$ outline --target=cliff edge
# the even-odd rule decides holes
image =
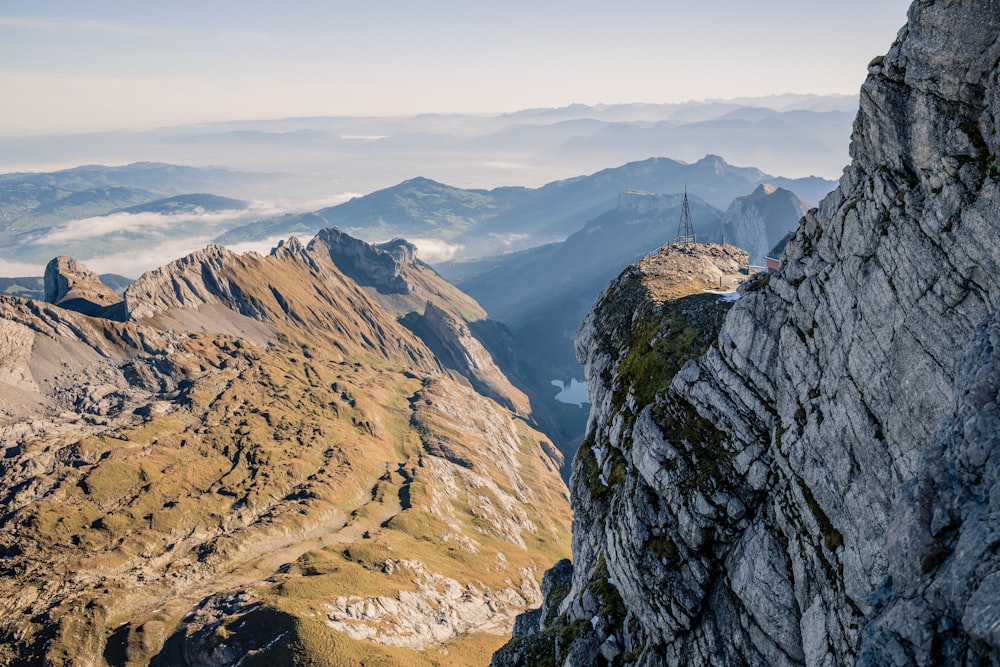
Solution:
[[[996,314],[1000,297],[1000,190],[997,125],[1000,108],[1000,12],[995,1],[916,2],[888,55],[872,60],[853,134],[851,160],[836,191],[805,216],[785,250],[781,270],[748,281],[708,351],[670,376],[639,377],[625,372],[643,340],[617,334],[618,320],[603,317],[623,295],[610,288],[577,334],[577,355],[586,365],[593,410],[586,444],[576,458],[571,486],[575,514],[572,587],[561,592],[560,616],[540,626],[562,629],[550,654],[556,664],[706,665],[997,664],[1000,659],[998,522]],[[532,652],[530,634],[516,639],[494,658],[494,664],[511,664],[511,655]],[[658,337],[671,322],[647,316],[650,300],[628,304]]]

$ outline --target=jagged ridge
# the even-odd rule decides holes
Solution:
[[[331,664],[368,659],[387,664],[467,664],[485,661],[518,612],[539,602],[539,578],[544,567],[565,555],[569,537],[567,496],[558,474],[560,458],[546,438],[445,368],[444,364],[369,293],[339,270],[324,242],[304,247],[293,239],[267,256],[237,255],[215,245],[138,279],[125,293],[123,322],[23,299],[0,297],[0,431],[5,453],[0,462],[0,662],[13,665],[52,664]],[[451,312],[475,302],[440,298],[434,307]],[[392,619],[365,613],[376,606],[392,607]],[[419,276],[428,291],[438,279],[429,274]],[[402,271],[415,278],[423,270],[415,264]],[[448,610],[440,624],[430,616]]]

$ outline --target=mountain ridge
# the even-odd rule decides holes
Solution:
[[[669,345],[676,318],[627,316],[656,306],[647,296],[628,302],[642,265],[630,268],[609,288],[577,336],[578,355],[585,361],[592,403],[591,430],[573,465],[574,560],[570,586],[562,588],[558,617],[526,630],[493,658],[499,667],[533,654],[572,664],[707,665],[880,665],[995,664],[998,660],[996,523],[998,482],[994,404],[1000,392],[996,361],[998,286],[998,78],[1000,20],[993,2],[972,0],[960,3],[917,1],[887,55],[871,62],[852,139],[852,160],[835,191],[804,217],[783,253],[781,267],[747,282],[702,354],[679,368],[658,367],[647,342]]]
[[[339,664],[346,660],[375,660],[388,665],[483,663],[521,610],[538,602],[541,570],[565,554],[569,528],[568,501],[558,471],[561,455],[526,420],[472,389],[472,382],[446,365],[371,294],[337,269],[326,243],[307,247],[292,239],[264,257],[211,246],[137,279],[125,292],[123,320],[92,317],[50,303],[0,296],[0,431],[5,447],[0,466],[0,598],[7,613],[0,623],[0,662],[7,664],[244,664],[253,660],[293,664]],[[53,299],[62,300],[75,286],[98,289],[92,273],[65,260],[53,263]],[[392,605],[393,615],[356,618],[357,606]],[[454,611],[433,621],[431,609]],[[442,290],[441,308],[456,309]],[[430,271],[412,263],[408,272]]]
[[[697,183],[699,196],[717,207],[725,208],[736,197],[747,193],[763,182],[795,189],[800,196],[816,201],[833,186],[832,182],[817,178],[791,179],[771,176],[755,168],[733,167],[717,156],[709,155],[694,163],[688,164],[666,158],[653,158],[547,184],[539,188],[497,188],[488,191],[453,188],[425,178],[410,179],[400,184],[315,212],[260,221],[230,231],[215,240],[219,242],[243,241],[311,231],[317,226],[338,226],[353,234],[367,236],[369,241],[378,241],[388,235],[424,236],[447,241],[455,246],[455,256],[469,258],[522,249],[564,239],[590,219],[615,207],[619,194],[627,189],[670,194],[682,191],[686,182]],[[410,210],[421,211],[423,199],[434,200],[442,195],[449,198],[443,225],[429,226]],[[473,213],[462,207],[468,197],[479,203]]]

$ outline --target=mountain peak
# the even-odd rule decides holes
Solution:
[[[70,257],[60,256],[50,261],[46,266],[44,277],[45,300],[50,303],[88,315],[101,316],[108,316],[109,311],[123,300],[109,287],[103,284],[98,275],[91,271],[82,263]]]
[[[539,569],[567,555],[571,517],[556,453],[547,438],[527,424],[529,406],[451,309],[425,306],[449,359],[440,359],[368,289],[361,288],[332,262],[330,244],[364,253],[359,241],[330,230],[307,248],[293,237],[268,256],[209,246],[139,278],[126,292],[130,321],[91,317],[29,299],[0,295],[0,415],[4,465],[0,481],[0,597],[17,609],[0,623],[0,664],[294,664],[298,657],[370,656],[372,662],[429,665],[432,660],[401,646],[440,655],[452,647],[453,664],[479,664],[519,613],[539,602]],[[100,289],[96,277],[77,261],[59,256],[48,268],[49,297],[61,303]],[[376,264],[398,266],[414,284],[432,285],[437,274],[412,259],[413,246],[400,240],[369,250]],[[471,317],[478,315],[474,302],[461,304]],[[356,608],[375,610],[358,620]]]
[[[329,228],[320,231],[308,246],[310,251],[326,253],[342,272],[360,285],[374,287],[381,293],[394,294],[409,294],[411,290],[410,286],[402,275],[404,267],[413,263],[415,259],[415,247],[411,244],[397,240],[386,244],[389,249],[372,245],[345,233],[338,228]]]

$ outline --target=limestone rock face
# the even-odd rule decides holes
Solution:
[[[27,326],[11,320],[3,319],[0,323],[0,381],[15,386],[27,385],[29,387],[34,387],[34,381],[28,365],[34,340],[34,336]]]
[[[111,288],[103,284],[98,276],[77,260],[68,257],[60,256],[50,261],[46,267],[44,277],[45,301],[89,315],[108,316],[111,309],[123,300]]]
[[[411,289],[402,275],[403,268],[415,260],[415,246],[401,240],[386,244],[387,248],[372,245],[343,233],[338,228],[322,229],[313,242],[314,246],[324,246],[330,257],[341,271],[363,286],[373,286],[383,292],[407,294]]]
[[[768,252],[787,234],[795,230],[801,217],[806,213],[810,206],[791,191],[762,184],[749,195],[737,198],[732,202],[723,217],[722,224],[726,242],[747,250],[750,255],[750,263],[755,266],[763,266]]]
[[[236,292],[224,276],[224,267],[229,262],[237,261],[238,256],[222,246],[211,245],[174,262],[166,266],[146,273],[132,283],[126,291],[125,300],[129,317],[133,319],[147,318],[172,308],[193,307],[204,304],[239,303],[242,295]]]
[[[614,665],[867,665],[996,664],[1000,659],[996,534],[1000,503],[997,480],[995,316],[1000,302],[1000,190],[998,151],[1000,16],[995,1],[920,1],[911,6],[908,23],[887,55],[871,64],[853,134],[852,157],[837,190],[805,216],[788,245],[780,271],[748,280],[708,351],[672,375],[635,373],[638,344],[677,333],[672,318],[649,317],[650,298],[612,286],[577,335],[578,356],[586,365],[593,409],[587,439],[574,462],[574,581],[560,627],[598,617],[560,649],[560,665],[597,648]],[[606,314],[631,311],[655,330],[647,337],[634,336],[639,325]],[[615,593],[595,602],[586,595],[601,580],[613,583]]]
[[[477,391],[493,398],[513,411],[523,415],[530,415],[531,407],[526,395],[511,384],[482,343],[474,337],[466,324],[450,315],[432,302],[428,300],[423,314],[411,313],[402,321],[426,343],[446,367],[455,370],[460,376],[468,379]]]
[[[380,596],[367,598],[355,595],[338,597],[327,604],[327,625],[356,638],[393,646],[401,646],[421,650],[430,644],[441,644],[473,631],[502,635],[509,633],[511,612],[541,603],[541,595],[534,570],[526,570],[516,575],[510,586],[501,589],[481,591],[473,587],[462,586],[457,580],[427,571],[421,561],[387,560],[383,566],[392,573],[401,568],[416,583],[417,591],[400,591],[396,597]]]
[[[887,549],[889,573],[873,596],[874,608],[864,626],[859,664],[873,667],[888,664],[995,664],[1000,640],[1000,558],[995,547],[1000,539],[997,501],[1000,496],[1000,402],[1000,326],[994,313],[982,324],[959,367],[957,408],[945,421],[922,456],[918,475],[904,487],[891,521]]]

